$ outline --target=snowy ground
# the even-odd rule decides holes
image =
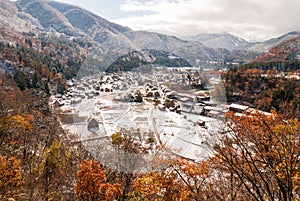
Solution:
[[[219,134],[223,127],[223,123],[219,120],[203,116],[187,113],[180,114],[168,111],[161,111],[150,102],[145,101],[142,103],[134,103],[122,101],[116,101],[115,98],[124,95],[124,90],[114,90],[114,92],[105,93],[101,93],[93,98],[84,98],[79,103],[71,104],[66,97],[63,106],[59,107],[63,111],[67,111],[74,115],[74,123],[70,124],[64,124],[63,128],[77,137],[96,158],[115,168],[120,168],[120,164],[116,167],[115,160],[121,160],[112,156],[119,155],[111,144],[109,139],[112,134],[125,128],[127,130],[135,130],[139,129],[142,133],[153,133],[156,142],[161,144],[170,152],[176,155],[195,161],[199,161],[211,154],[211,146],[218,141]],[[138,156],[126,156],[135,158],[135,162],[139,169],[149,169],[145,165],[145,159]],[[92,119],[96,119],[99,124],[99,130],[92,132],[88,131],[88,122]],[[200,126],[198,122],[205,122],[205,126]],[[144,166],[139,166],[136,161],[140,161]],[[122,168],[127,170],[132,167],[127,166]],[[52,102],[59,99],[52,97]],[[136,85],[131,89],[137,89]],[[124,156],[124,153],[120,155]]]

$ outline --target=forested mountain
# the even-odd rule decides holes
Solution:
[[[77,166],[74,162],[85,155],[85,149],[75,151],[67,140],[63,140],[64,136],[64,132],[60,126],[58,119],[48,104],[49,102],[50,93],[57,92],[63,93],[65,89],[65,78],[73,73],[73,69],[78,69],[85,56],[85,51],[78,43],[67,40],[46,37],[44,38],[38,38],[30,34],[25,34],[11,30],[6,27],[1,27],[0,36],[1,40],[0,45],[0,153],[1,174],[0,179],[0,200],[6,200],[14,198],[16,200],[46,200],[52,197],[63,200],[70,199],[75,200],[72,181],[75,177]]]
[[[102,58],[112,58],[111,64],[117,58],[134,50],[145,49],[155,49],[173,53],[183,58],[195,66],[202,66],[209,63],[206,61],[216,61],[221,62],[225,60],[243,63],[250,60],[257,55],[252,52],[248,52],[244,50],[226,49],[220,49],[224,46],[219,46],[216,49],[208,47],[197,41],[193,40],[192,41],[182,40],[177,37],[142,31],[133,31],[129,28],[112,23],[83,9],[66,4],[53,1],[31,0],[21,0],[14,3],[7,0],[3,0],[2,8],[9,11],[1,12],[4,23],[9,27],[14,27],[21,32],[33,32],[37,34],[44,33],[57,34],[59,35],[64,34],[69,37],[79,37],[91,41],[100,45]],[[113,50],[110,52],[104,52],[108,48]],[[12,21],[9,19],[16,19]]]
[[[251,104],[258,108],[269,112],[271,109],[276,110],[283,114],[287,113],[291,114],[291,110],[294,110],[293,115],[299,118],[300,112],[299,113],[300,103],[300,79],[299,74],[300,70],[299,51],[300,50],[299,45],[300,38],[298,37],[284,42],[270,49],[269,53],[263,53],[252,61],[240,67],[231,69],[224,74],[226,82],[227,96],[228,100],[235,102],[239,101],[247,104]]]
[[[176,55],[168,52],[148,49],[144,49],[139,51],[134,51],[122,56],[112,63],[105,71],[108,72],[129,71],[130,71],[143,66],[150,65],[162,66],[171,67],[192,67],[192,65],[188,63],[188,62]]]
[[[267,62],[276,61],[280,62],[291,60],[299,59],[300,57],[300,36],[299,36],[283,42],[274,47],[271,48],[268,53],[262,54],[260,55],[251,62]]]

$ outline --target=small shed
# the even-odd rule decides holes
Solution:
[[[97,132],[99,129],[99,124],[97,120],[93,118],[93,119],[90,120],[88,124],[88,131],[92,132],[93,133]]]

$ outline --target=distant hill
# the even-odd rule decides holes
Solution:
[[[281,36],[274,38],[261,42],[252,43],[245,40],[241,38],[228,33],[216,34],[217,33],[209,34],[200,34],[190,38],[193,40],[201,42],[203,44],[208,47],[217,48],[221,48],[231,50],[231,51],[236,50],[243,50],[257,52],[267,52],[272,48],[280,44],[281,43],[297,37],[300,36],[300,32],[293,31],[295,32],[290,32]]]
[[[295,32],[290,32],[281,36],[277,37],[278,38],[273,38],[269,40],[262,42],[258,43],[247,49],[251,51],[264,52],[268,52],[271,48],[276,46],[283,42],[284,42],[297,37],[300,36],[300,32],[299,32],[293,31]]]
[[[200,42],[209,47],[216,48],[222,48],[232,50],[238,50],[236,49],[244,50],[252,46],[253,44],[239,37],[226,33],[219,34],[213,33],[215,34],[200,34],[191,38],[193,40],[199,41]]]
[[[133,51],[127,54],[122,56],[119,58],[109,66],[106,70],[106,72],[129,71],[141,67],[145,65],[154,65],[170,67],[192,67],[192,65],[185,60],[176,55],[172,53],[160,50],[146,49],[142,49],[144,50],[137,51]]]

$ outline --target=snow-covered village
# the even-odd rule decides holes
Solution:
[[[52,96],[51,103],[54,108],[59,109],[63,128],[68,131],[71,141],[80,141],[89,149],[92,154],[102,149],[112,149],[110,137],[114,134],[125,130],[141,134],[135,138],[140,141],[145,144],[150,141],[162,146],[172,154],[194,161],[200,161],[211,155],[211,148],[218,140],[225,129],[225,113],[230,109],[242,112],[248,107],[235,104],[227,105],[222,92],[225,88],[220,87],[220,76],[218,71],[210,70],[200,72],[195,68],[155,68],[148,72],[124,72],[109,74],[105,73],[93,76],[85,77],[78,80],[69,80],[67,93],[63,95],[59,94]],[[219,90],[218,94],[214,90]]]

